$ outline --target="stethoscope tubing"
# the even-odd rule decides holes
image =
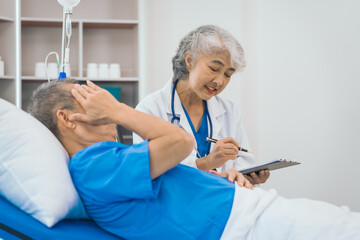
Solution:
[[[181,118],[175,115],[174,104],[175,92],[176,86],[179,80],[180,79],[176,79],[173,86],[172,90],[171,103],[171,107],[172,115],[171,122],[173,125],[176,119],[179,123]],[[213,128],[211,118],[209,112],[208,113],[207,103],[208,102],[204,101],[206,108],[206,114],[209,122],[210,128],[210,136],[208,137],[212,138],[213,130]],[[210,144],[209,147],[208,152],[210,152]]]
[[[171,104],[172,116],[171,123],[173,124],[175,120],[179,121],[180,123],[180,117],[179,117],[175,115],[174,106],[174,99],[176,86],[178,82],[178,79],[176,79],[173,86],[172,91]]]

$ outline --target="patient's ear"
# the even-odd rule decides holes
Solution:
[[[71,113],[71,112],[67,110],[58,110],[56,114],[58,122],[59,128],[61,128],[61,126],[68,128],[73,129],[77,126],[76,125],[75,121],[71,121],[70,122],[69,117]]]

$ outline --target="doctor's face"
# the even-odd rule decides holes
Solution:
[[[223,91],[229,82],[232,75],[235,71],[235,68],[231,64],[230,54],[227,52],[218,55],[210,56],[200,56],[197,61],[197,62],[192,65],[191,63],[193,60],[185,59],[188,66],[189,71],[188,86],[198,97],[204,100],[207,100]]]

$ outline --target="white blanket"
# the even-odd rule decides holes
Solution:
[[[288,199],[278,196],[274,190],[267,191],[257,188],[250,190],[236,186],[235,196],[232,211],[222,236],[220,240],[238,240],[247,239],[252,240],[256,239],[263,240],[287,240],[292,239],[307,240],[312,239],[317,240],[321,239],[332,240],[355,240],[360,239],[360,213],[351,213],[347,207],[338,207],[325,202],[306,199]]]

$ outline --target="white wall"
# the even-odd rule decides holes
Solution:
[[[262,160],[278,156],[294,158],[302,162],[301,166],[274,172],[268,186],[276,188],[281,194],[290,197],[307,197],[329,201],[338,205],[347,205],[360,212],[360,196],[359,179],[360,159],[358,151],[360,140],[360,66],[360,34],[359,29],[360,17],[358,13],[360,2],[355,0],[342,1],[338,0],[275,0],[269,1],[257,0],[257,55],[259,111],[258,147],[260,151],[258,155]]]
[[[280,194],[287,197],[308,197],[314,199],[324,200],[340,205],[348,205],[354,210],[360,211],[360,195],[358,173],[360,166],[357,146],[360,141],[360,80],[360,58],[360,34],[359,30],[360,15],[356,12],[360,7],[360,2],[355,0],[342,1],[338,0],[222,0],[140,0],[140,18],[143,24],[141,35],[141,87],[140,98],[162,87],[172,74],[171,61],[180,40],[186,33],[202,24],[215,24],[228,30],[241,42],[245,49],[248,65],[244,73],[232,80],[224,95],[241,106],[248,135],[257,158],[264,161],[279,157],[294,158],[301,162],[300,166],[274,171],[265,187],[277,189]]]

